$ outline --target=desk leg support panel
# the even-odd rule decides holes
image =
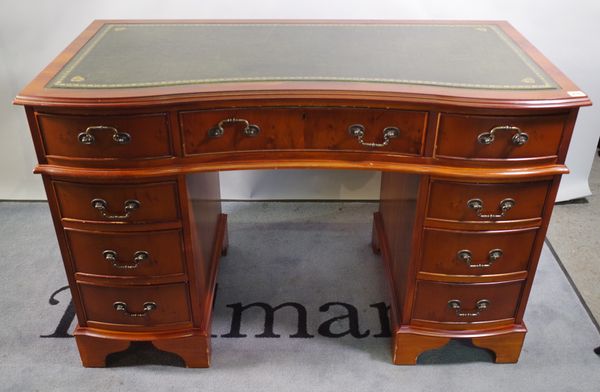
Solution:
[[[107,334],[102,331],[78,327],[75,331],[75,336],[81,359],[84,367],[107,367],[106,359],[108,355],[127,350],[133,341],[150,341],[157,349],[173,353],[181,357],[187,368],[206,368],[210,366],[210,339],[207,333],[195,330],[170,333],[157,333],[153,338],[150,334],[136,337],[125,334]]]
[[[500,335],[493,335],[489,336],[472,338],[472,343],[476,346],[487,349],[494,352],[496,356],[495,361],[497,363],[516,363],[519,358],[524,340],[526,331],[518,331],[516,332],[512,332]]]
[[[110,354],[117,352],[124,351],[130,346],[130,340],[118,340],[81,334],[81,329],[77,328],[75,332],[75,336],[82,363],[84,367],[106,367],[106,357]]]
[[[186,367],[191,368],[208,368],[210,365],[210,338],[204,334],[199,335],[194,335],[186,337],[173,339],[164,339],[152,341],[153,345],[158,349],[176,354],[184,360]]]

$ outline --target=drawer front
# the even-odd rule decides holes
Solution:
[[[537,233],[537,229],[506,231],[484,231],[480,232],[440,230],[427,228],[424,232],[423,253],[420,271],[429,273],[453,275],[488,275],[527,271],[529,259],[535,237]]]
[[[184,258],[183,242],[180,230],[173,230],[146,232],[130,232],[108,233],[65,229],[70,253],[75,265],[75,271],[82,273],[107,276],[160,276],[172,274],[180,274],[184,272],[183,262]]]
[[[292,108],[267,108],[263,109],[223,109],[180,112],[180,122],[182,129],[184,141],[184,154],[189,155],[236,151],[251,151],[301,149],[303,145],[303,120],[301,110]],[[227,119],[242,119],[248,121],[248,125],[256,126],[259,128],[247,127],[243,121],[233,122],[220,122]],[[221,128],[217,127],[221,123]]]
[[[65,116],[50,114],[37,113],[36,117],[42,138],[46,156],[82,159],[121,159],[125,160],[149,158],[161,158],[173,156],[173,152],[166,113],[125,116]]]
[[[522,281],[502,283],[468,284],[440,283],[438,282],[418,281],[416,299],[414,304],[413,319],[435,322],[462,323],[485,322],[514,318],[518,304],[523,285]],[[487,301],[484,308],[483,301]]]
[[[422,151],[423,137],[428,113],[422,112],[382,109],[310,108],[243,108],[239,109],[200,110],[179,113],[184,141],[185,154],[190,155],[234,151],[294,150],[324,150],[384,152],[393,152],[411,155],[420,155]],[[350,134],[350,129],[353,125],[364,134],[360,137],[356,134]],[[377,146],[367,145],[374,142]],[[226,119],[238,119],[233,122]]]
[[[168,326],[170,324],[187,322],[191,320],[189,309],[187,289],[185,283],[143,287],[108,287],[85,284],[79,285],[86,316],[88,322],[106,323],[110,324],[158,327],[162,325]]]
[[[104,184],[88,184],[53,181],[54,189],[55,189],[62,218],[82,220],[86,221],[143,223],[148,222],[174,221],[179,218],[178,200],[175,182],[168,182],[124,185]]]
[[[450,182],[442,181],[433,181],[430,186],[427,217],[431,218],[454,221],[504,221],[540,218],[550,183],[549,181],[544,181],[521,183],[497,183],[491,184]]]
[[[480,160],[491,159],[526,159],[543,158],[556,159],[566,117],[562,115],[552,115],[528,117],[516,116],[478,116],[447,114],[442,114],[439,121],[435,157],[459,158]]]
[[[408,111],[389,109],[356,109],[334,108],[316,108],[307,111],[305,141],[306,149],[317,149],[376,152],[381,151],[412,155],[421,155],[424,131],[426,127],[427,112]],[[392,131],[389,135],[396,133],[393,137],[385,137],[388,131]],[[363,132],[362,136],[350,133],[359,131]],[[372,147],[368,144],[377,144]]]

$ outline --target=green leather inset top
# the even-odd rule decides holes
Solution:
[[[107,24],[75,55],[46,87],[53,88],[75,88],[94,89],[144,87],[208,83],[267,81],[343,81],[412,84],[467,88],[515,90],[556,89],[556,83],[498,27],[492,24],[473,25],[461,24],[383,24],[346,23],[342,24],[276,23],[192,24]]]

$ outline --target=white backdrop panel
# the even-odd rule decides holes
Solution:
[[[209,0],[199,1],[171,0],[167,2],[158,0],[50,1],[20,0],[0,0],[0,129],[2,133],[0,145],[0,199],[45,199],[40,177],[30,174],[36,160],[22,108],[11,106],[11,100],[20,90],[94,19],[144,18],[233,19],[492,19],[508,20],[593,99],[600,96],[600,53],[597,49],[597,38],[600,34],[600,2],[589,0],[545,0],[431,0],[409,1],[387,0],[313,0],[293,1],[271,0]],[[379,191],[379,174],[370,172],[328,171],[250,171],[222,173],[222,196],[228,199],[377,199]],[[600,106],[581,110],[567,162],[572,173],[564,177],[558,198],[563,200],[586,196],[591,193],[587,182],[600,130]]]

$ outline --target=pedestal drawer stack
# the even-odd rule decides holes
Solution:
[[[387,232],[385,259],[388,259],[394,300],[399,301],[392,318],[395,324],[394,362],[400,364],[414,364],[422,351],[442,346],[451,338],[471,338],[474,344],[495,351],[497,362],[517,362],[526,331],[523,316],[556,193],[560,176],[529,175],[511,178],[510,172],[565,160],[560,146],[569,141],[563,137],[568,115],[561,113],[539,115],[499,115],[448,113],[438,113],[434,143],[428,147],[437,162],[468,168],[473,175],[454,179],[445,177],[430,176],[410,181],[399,181],[396,174],[385,174],[382,183],[382,207],[375,220],[383,219],[381,231]],[[410,256],[397,254],[397,243],[405,243],[403,250],[414,249]],[[399,213],[409,216],[400,225],[388,216]],[[486,170],[504,174],[487,178],[477,173]],[[389,206],[399,204],[397,213]],[[415,209],[414,218],[406,212]],[[400,192],[393,188],[407,188]]]
[[[459,329],[464,328],[470,329],[512,324],[516,320],[518,307],[529,267],[535,237],[540,225],[543,208],[550,183],[546,180],[523,183],[484,183],[450,182],[432,178],[429,189],[429,202],[423,232],[423,243],[419,267],[416,293],[412,316],[412,324],[427,327]],[[473,200],[480,200],[475,207]]]
[[[138,179],[118,173],[140,166],[169,162],[175,157],[168,113],[111,114],[95,115],[33,112],[31,128],[39,130],[40,147],[38,151],[40,162],[101,170],[113,174],[110,180],[93,180],[84,175],[67,177],[44,175],[44,181],[49,199],[78,318],[75,334],[84,366],[104,366],[106,354],[126,349],[132,340],[152,341],[157,347],[180,353],[188,366],[208,366],[209,351],[208,334],[210,311],[202,299],[210,289],[210,275],[216,267],[206,267],[213,262],[201,254],[206,252],[192,234],[195,209],[188,197],[185,176],[156,176]],[[215,237],[214,232],[205,235],[211,242]],[[204,218],[204,222],[213,222],[213,218]],[[220,208],[211,214],[220,214]]]

